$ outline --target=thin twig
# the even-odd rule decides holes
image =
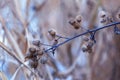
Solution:
[[[65,39],[69,39],[69,38],[58,35],[55,35],[59,38]]]

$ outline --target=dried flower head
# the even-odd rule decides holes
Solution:
[[[107,13],[104,11],[100,11],[99,14],[100,19],[100,23],[106,23],[107,21]]]
[[[72,19],[69,21],[69,25],[70,23],[74,28],[75,29],[79,29],[80,27],[80,23],[74,19]]]
[[[31,42],[33,43],[32,44],[39,47],[40,45],[40,40],[36,40]]]
[[[86,45],[82,47],[82,51],[85,52],[92,53],[92,48],[94,44],[94,42],[92,41],[90,41],[85,44],[83,45]]]
[[[54,39],[56,35],[56,31],[53,29],[52,29],[47,32],[50,34]]]
[[[75,18],[78,23],[79,23],[83,20],[82,19],[81,15],[77,15],[79,16],[75,16],[77,17]]]
[[[30,47],[29,50],[30,53],[35,53],[36,52],[36,48],[34,47]]]
[[[94,44],[94,42],[88,42],[87,48],[89,49],[93,49],[92,48]]]
[[[34,47],[30,47],[25,57],[25,61],[32,58],[36,56],[36,48]]]

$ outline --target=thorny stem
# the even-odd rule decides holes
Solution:
[[[45,50],[45,52],[47,52],[51,50],[55,49],[60,46],[74,39],[89,33],[96,32],[105,28],[112,27],[113,25],[117,25],[120,24],[120,22],[114,22],[112,23],[99,28],[92,29],[77,35],[73,37],[69,38],[62,42],[53,46],[52,47]]]

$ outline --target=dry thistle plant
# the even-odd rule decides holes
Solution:
[[[31,67],[32,68],[36,69],[38,65],[39,59],[41,63],[44,64],[46,63],[48,59],[45,56],[47,53],[52,52],[54,56],[54,54],[56,49],[60,46],[74,39],[82,36],[87,34],[91,34],[90,35],[89,39],[87,36],[85,36],[81,39],[84,41],[85,41],[83,45],[85,46],[82,47],[82,51],[85,52],[91,53],[93,52],[92,49],[93,45],[96,43],[95,36],[96,32],[105,28],[114,27],[114,30],[113,30],[115,34],[119,34],[120,30],[118,29],[117,25],[120,24],[120,22],[113,22],[107,15],[104,11],[101,11],[100,14],[100,19],[101,17],[100,23],[104,24],[105,26],[102,27],[89,30],[78,35],[76,35],[70,38],[64,37],[62,36],[58,36],[58,35],[54,29],[49,30],[48,33],[49,35],[52,39],[52,45],[48,45],[46,46],[50,46],[50,48],[46,49],[41,47],[45,46],[47,45],[43,43],[42,43],[38,40],[32,42],[32,45],[34,45],[34,47],[30,47],[28,51],[28,54],[26,54],[25,61],[28,60],[29,60],[29,64]],[[82,26],[81,28],[81,24],[82,18],[79,14],[75,19],[69,21],[69,22],[74,28],[75,29],[79,29],[83,28],[84,29]],[[59,39],[64,39],[66,40],[60,43],[58,43],[59,41]],[[107,24],[108,22],[109,20],[111,23],[112,24]],[[108,25],[105,25],[106,24]]]
[[[110,10],[110,11],[106,9],[103,0],[96,1],[92,0],[67,0],[69,1],[61,0],[39,0],[41,1],[36,0],[30,1],[32,0],[25,0],[24,10],[20,3],[21,1],[12,0],[14,1],[4,0],[0,2],[0,9],[1,11],[0,16],[0,45],[1,49],[0,54],[2,54],[5,54],[5,59],[1,59],[1,55],[0,56],[0,61],[3,63],[0,67],[0,79],[7,80],[18,80],[16,79],[23,80],[109,80],[107,79],[114,80],[118,80],[115,78],[111,78],[117,76],[119,72],[115,74],[114,71],[119,70],[119,67],[116,57],[119,61],[119,57],[114,55],[113,53],[119,52],[119,45],[116,44],[119,40],[120,30],[119,26],[120,24],[120,9],[118,8],[114,11]],[[102,75],[98,75],[100,71],[105,71],[101,67],[99,71],[94,71],[95,67],[102,64],[107,65],[103,62],[107,60],[109,56],[113,63],[112,68],[110,67],[115,75],[112,74],[112,77],[106,79],[102,78],[95,78],[98,76],[104,76]],[[102,59],[99,64],[98,63],[100,59]],[[118,65],[116,69],[114,65]],[[106,43],[109,43],[106,48]],[[109,73],[109,70],[104,73]],[[112,53],[113,54],[107,54],[105,53]],[[100,35],[103,38],[99,38]],[[111,45],[116,47],[110,47]],[[89,54],[83,54],[87,52]],[[6,10],[1,10],[2,8]],[[104,53],[102,55],[99,53]],[[110,34],[109,36],[106,34]],[[95,77],[94,79],[94,75],[96,75]],[[98,46],[103,45],[105,46]],[[101,58],[99,57],[104,56]],[[115,42],[114,40],[115,37]]]

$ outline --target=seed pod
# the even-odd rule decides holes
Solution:
[[[75,18],[78,23],[79,23],[83,20],[82,19],[81,15],[77,15],[79,16],[75,16],[77,17]]]
[[[43,64],[45,64],[48,60],[46,56],[42,56],[40,59],[40,63]]]
[[[89,50],[90,48],[91,50],[94,44],[93,42],[88,42],[87,49]]]
[[[34,40],[36,41],[32,41],[32,44],[39,47],[40,45],[40,41],[38,40]]]
[[[107,18],[107,13],[104,11],[100,11],[99,14],[100,19],[100,23],[106,23],[108,19]]]
[[[80,27],[80,23],[75,20],[71,19],[69,22],[74,28],[75,29],[79,29]]]
[[[29,50],[30,53],[35,53],[36,52],[36,48],[32,47],[30,47]]]
[[[54,39],[56,35],[56,31],[53,29],[52,29],[47,32],[50,34]]]

